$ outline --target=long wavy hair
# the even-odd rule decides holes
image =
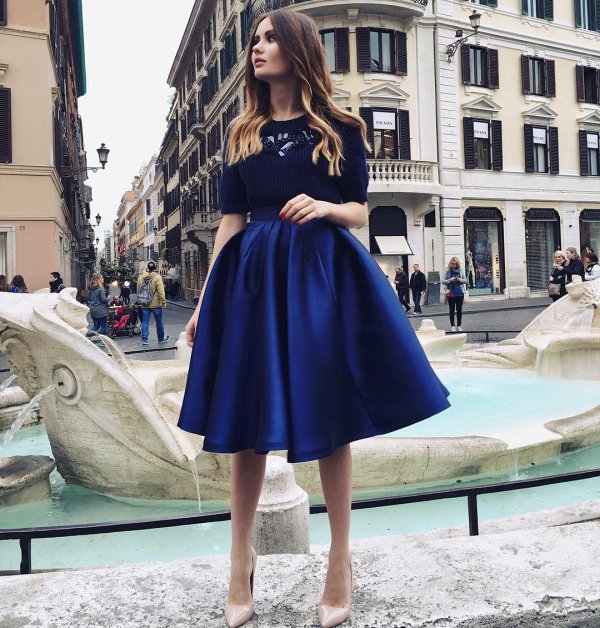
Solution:
[[[342,174],[340,165],[344,155],[341,138],[328,121],[330,117],[352,126],[359,126],[366,150],[371,150],[366,138],[366,125],[362,118],[339,107],[333,100],[333,84],[328,67],[325,53],[316,24],[311,18],[299,12],[279,9],[262,15],[256,20],[251,29],[246,57],[245,78],[247,101],[246,110],[231,123],[226,158],[227,163],[233,164],[263,150],[259,132],[271,119],[270,86],[255,77],[252,56],[253,41],[259,25],[264,19],[270,18],[281,51],[291,64],[293,73],[300,82],[302,105],[307,116],[308,126],[321,135],[321,141],[314,147],[311,160],[316,164],[321,153],[329,162],[328,172],[330,176]]]
[[[89,289],[96,288],[104,288],[104,278],[102,274],[100,273],[95,273],[91,278],[89,285]]]

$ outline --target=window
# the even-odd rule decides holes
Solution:
[[[545,173],[558,174],[559,168],[558,129],[555,127],[544,127],[525,124],[524,127],[525,151],[525,171],[529,173]]]
[[[249,30],[251,26],[250,19],[251,21],[251,3],[248,3],[246,7],[241,11],[240,15],[241,43],[242,49],[244,49],[248,43],[249,37]]]
[[[410,123],[408,111],[389,108],[382,108],[374,109],[362,106],[359,111],[360,116],[365,120],[367,127],[367,139],[373,148],[372,159],[385,160],[396,159],[411,160],[410,137]]]
[[[6,26],[7,24],[7,0],[0,0],[0,26]]]
[[[521,59],[522,81],[522,90],[524,94],[531,94],[549,97],[556,97],[555,61],[522,55]]]
[[[575,16],[575,23],[577,27],[589,30],[600,31],[600,0],[574,0]]]
[[[151,199],[146,199],[146,216],[151,216],[152,214],[152,206]]]
[[[473,85],[495,89],[499,88],[498,51],[466,44],[462,44],[461,49],[462,77],[463,84],[468,85]]]
[[[594,68],[581,66],[576,66],[576,77],[577,99],[579,102],[583,102],[595,104],[600,104],[600,70]]]
[[[12,163],[12,133],[11,110],[11,92],[10,88],[0,87],[0,163]]]
[[[522,14],[527,16],[553,21],[553,0],[522,0]]]
[[[580,171],[582,176],[600,176],[600,169],[599,132],[579,131],[580,161]]]
[[[406,33],[399,31],[393,31],[365,28],[356,28],[358,72],[380,72],[407,75],[407,48]]]
[[[465,169],[483,169],[499,171],[503,169],[502,123],[496,120],[490,121],[465,117],[463,121],[464,137]]]
[[[350,71],[349,62],[349,30],[346,28],[339,28],[325,31],[321,31],[321,38],[325,51],[329,71],[338,73]]]
[[[490,7],[497,7],[497,0],[469,0],[471,3]]]

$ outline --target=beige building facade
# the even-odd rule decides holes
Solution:
[[[93,264],[93,246],[89,226],[91,191],[84,184],[85,176],[78,171],[86,166],[82,124],[77,108],[77,98],[85,93],[85,65],[80,1],[58,0],[50,4],[42,0],[2,0],[0,28],[0,274],[7,275],[9,282],[15,274],[23,275],[30,291],[48,287],[50,271],[60,271],[67,285],[83,286]]]

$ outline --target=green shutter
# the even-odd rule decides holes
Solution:
[[[549,21],[553,21],[554,19],[553,6],[553,1],[555,0],[544,0],[544,13],[543,18]]]
[[[528,0],[522,0],[522,15],[529,15],[528,8]]]
[[[600,31],[600,0],[594,0],[594,16],[593,26],[595,31]]]
[[[582,26],[582,19],[581,0],[574,0],[575,19],[575,23],[576,27],[581,28]]]

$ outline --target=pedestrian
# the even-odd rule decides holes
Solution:
[[[600,278],[600,266],[598,263],[598,257],[594,252],[588,252],[585,257],[585,281],[591,281]]]
[[[576,247],[568,247],[566,250],[566,260],[564,265],[564,269],[566,274],[566,284],[572,283],[574,276],[580,276],[582,282],[584,279],[585,271],[583,263],[577,252]]]
[[[95,273],[92,277],[89,286],[89,298],[90,316],[92,317],[93,325],[92,331],[96,332],[99,331],[102,335],[107,335],[108,307],[108,299],[105,292],[103,275],[100,273]]]
[[[7,279],[5,275],[0,275],[0,292],[8,292],[9,290],[9,285]]]
[[[463,286],[468,282],[461,269],[459,261],[457,257],[452,257],[449,262],[442,284],[447,287],[446,294],[446,298],[449,308],[449,315],[451,327],[451,331],[463,331],[462,326],[462,310],[464,299],[464,291]]]
[[[130,294],[131,292],[130,287],[130,283],[129,281],[125,281],[122,286],[120,292],[120,294],[123,304],[129,306],[130,304]]]
[[[566,294],[566,289],[565,285],[566,281],[566,274],[565,269],[566,255],[560,250],[554,251],[554,261],[552,270],[549,278],[548,289],[549,296],[552,300],[554,302]]]
[[[317,610],[321,626],[337,626],[351,614],[352,568],[349,541],[352,487],[350,441],[390,432],[435,414],[448,407],[447,392],[431,368],[412,329],[379,266],[349,230],[368,223],[366,125],[360,117],[338,106],[333,99],[333,85],[317,24],[306,14],[283,9],[265,13],[251,28],[245,63],[246,109],[229,125],[224,138],[220,192],[222,217],[215,240],[210,267],[196,309],[186,327],[187,343],[193,347],[187,384],[178,425],[186,431],[203,435],[205,451],[234,454],[231,463],[231,571],[225,618],[229,627],[239,627],[252,617],[256,554],[249,543],[269,450],[286,450],[289,462],[318,461],[331,530],[331,543],[325,587]]]
[[[427,283],[424,273],[420,269],[419,264],[413,264],[413,272],[408,283],[412,293],[414,308],[414,313],[418,314],[422,313],[420,301],[423,293],[425,292]]]
[[[142,309],[142,319],[141,332],[143,345],[149,345],[149,323],[151,316],[154,316],[156,324],[157,335],[159,344],[169,341],[170,336],[164,334],[163,310],[166,306],[166,300],[163,281],[159,273],[156,272],[156,266],[155,262],[151,261],[147,265],[147,270],[139,275],[137,282],[137,301]]]
[[[171,289],[171,298],[174,300],[179,300],[180,283],[179,283],[178,279],[173,279]]]
[[[395,270],[395,277],[394,281],[399,299],[407,314],[411,308],[409,302],[409,280],[408,275],[404,272],[402,268],[398,267]]]
[[[65,286],[62,278],[59,272],[55,271],[49,274],[51,278],[49,282],[50,292],[53,293],[59,293]]]
[[[23,276],[19,275],[15,275],[13,278],[9,287],[9,292],[14,293],[29,293],[25,282]]]

